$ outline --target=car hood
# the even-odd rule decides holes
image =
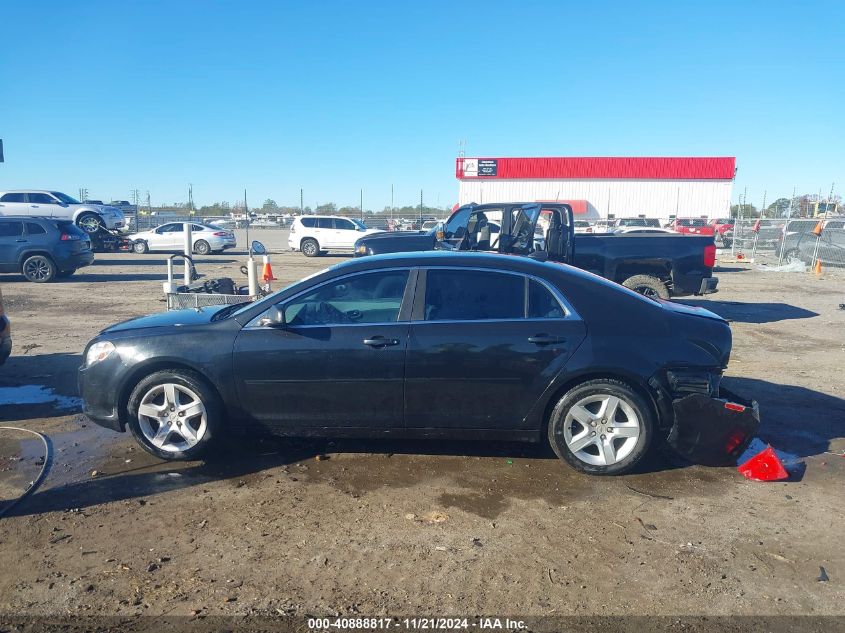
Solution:
[[[214,306],[198,309],[188,309],[163,312],[132,319],[115,324],[105,329],[100,333],[109,333],[150,328],[177,326],[191,326],[209,323],[216,313],[226,306]]]
[[[421,231],[379,231],[367,235],[367,239],[374,239],[412,237],[418,237],[421,235],[425,235],[428,233]]]

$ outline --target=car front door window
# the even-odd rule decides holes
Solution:
[[[330,326],[341,325],[386,323],[397,322],[409,274],[408,270],[398,270],[375,273],[366,273],[328,283],[291,301],[284,306],[285,320],[290,327],[307,326]]]

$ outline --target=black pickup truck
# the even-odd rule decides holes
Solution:
[[[716,291],[718,279],[711,274],[715,261],[714,237],[663,233],[609,234],[574,234],[572,207],[561,203],[491,203],[487,204],[468,204],[457,209],[446,222],[427,232],[392,232],[376,233],[363,237],[356,242],[354,252],[356,256],[437,249],[490,251],[527,256],[570,264],[609,279],[648,296],[665,299],[675,296],[708,294]]]

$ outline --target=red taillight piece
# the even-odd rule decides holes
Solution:
[[[214,232],[213,235],[216,236],[221,237],[225,237],[229,235],[225,232]]]
[[[80,239],[80,235],[66,234],[62,233],[60,239],[63,241],[75,241]]]
[[[716,248],[713,244],[705,246],[704,251],[704,266],[711,268],[715,265],[716,255]]]
[[[726,402],[724,406],[726,409],[738,412],[744,412],[748,408],[742,405],[730,402]]]

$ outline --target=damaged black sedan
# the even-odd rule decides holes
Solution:
[[[377,256],[344,262],[252,304],[162,313],[125,322],[106,329],[87,345],[78,378],[88,417],[119,432],[128,428],[145,449],[163,459],[195,459],[227,433],[266,432],[293,436],[494,439],[549,443],[558,456],[580,472],[611,475],[630,471],[663,439],[690,460],[708,463],[730,462],[746,447],[759,423],[756,405],[726,394],[719,386],[731,352],[731,330],[722,318],[706,310],[650,299],[600,277],[566,265],[495,254],[428,252]]]

